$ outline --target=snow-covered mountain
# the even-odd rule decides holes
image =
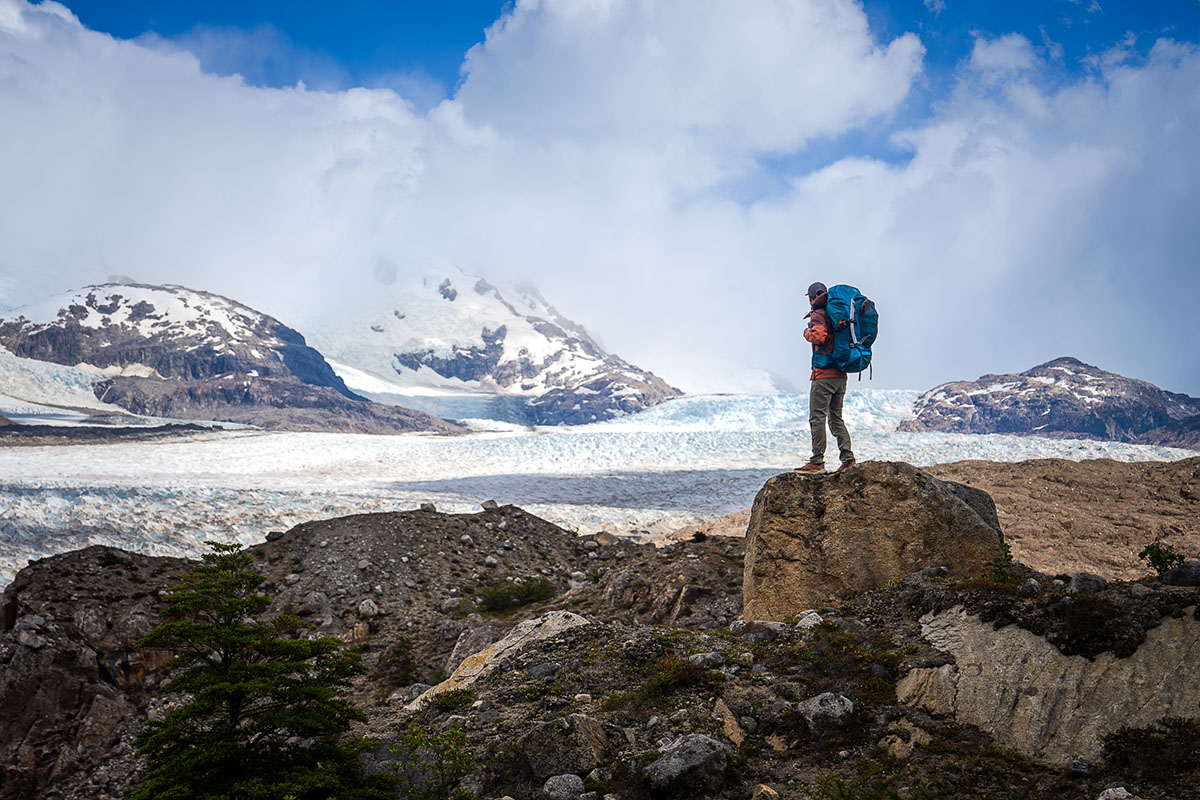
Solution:
[[[450,425],[422,413],[372,403],[352,393],[319,353],[306,345],[303,336],[277,320],[225,297],[175,286],[151,286],[136,284],[104,284],[53,297],[43,302],[0,313],[0,344],[18,357],[69,366],[85,365],[105,373],[92,387],[97,399],[137,414],[186,419],[211,419],[298,430],[357,430],[367,432],[395,432],[407,430],[448,430]]]
[[[902,423],[900,430],[969,433],[1004,433],[1064,437],[1080,437],[1132,442],[1147,433],[1200,413],[1200,399],[1166,391],[1146,382],[1110,373],[1070,357],[1062,357],[1017,374],[985,375],[973,382],[948,382],[923,394],[916,402],[913,418]],[[1184,442],[1158,440],[1155,444],[1189,446]]]
[[[452,267],[390,285],[373,308],[336,318],[316,320],[305,332],[352,389],[380,401],[437,409],[447,416],[503,416],[537,424],[582,424],[635,413],[679,393],[661,379],[607,352],[584,328],[562,315],[530,285],[497,286]]]

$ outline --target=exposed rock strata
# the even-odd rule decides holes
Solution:
[[[844,472],[819,477],[787,473],[770,478],[755,498],[747,533],[743,598],[745,619],[783,620],[806,609],[821,607],[853,592],[875,589],[925,567],[947,566],[953,576],[982,575],[999,553],[1002,539],[992,502],[985,492],[962,485],[937,480],[925,472],[903,463],[869,462]]]
[[[1138,650],[1125,659],[1106,651],[1093,658],[1065,655],[1043,638],[1011,624],[998,630],[958,607],[922,619],[922,633],[929,643],[952,656],[955,663],[909,671],[897,684],[897,699],[923,710],[982,728],[1002,744],[1038,761],[1061,765],[1078,758],[1095,764],[1102,756],[1104,737],[1124,727],[1144,728],[1168,717],[1193,718],[1200,712],[1200,624],[1191,607],[1182,617],[1166,619],[1149,631]]]

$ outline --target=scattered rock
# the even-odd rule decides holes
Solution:
[[[779,800],[780,795],[776,790],[769,786],[764,784],[758,784],[754,786],[750,800]]]
[[[1177,586],[1196,587],[1200,586],[1200,560],[1189,560],[1163,574],[1163,580],[1167,585]]]
[[[1089,777],[1091,770],[1091,765],[1086,761],[1079,759],[1075,759],[1069,763],[1066,770],[1068,775],[1075,779],[1083,779]]]
[[[1018,594],[1023,597],[1035,597],[1041,594],[1044,590],[1042,584],[1033,578],[1028,578],[1019,585],[1018,590]]]
[[[1140,798],[1132,794],[1123,786],[1119,786],[1104,790],[1098,797],[1097,800],[1140,800]]]
[[[728,763],[728,749],[726,745],[702,734],[688,734],[680,737],[663,748],[661,756],[646,767],[645,774],[653,790],[688,791],[704,792],[714,789],[722,782]]]
[[[359,603],[358,608],[358,614],[363,617],[368,618],[374,617],[380,613],[379,605],[371,598],[366,598]]]
[[[551,800],[578,800],[585,791],[585,786],[582,778],[573,774],[564,774],[551,777],[544,784],[542,789],[543,795]]]
[[[420,511],[425,512],[433,513],[437,511],[435,504],[428,502],[424,502],[426,503],[421,503],[419,507]]]
[[[896,760],[904,760],[910,757],[915,749],[928,745],[932,738],[926,731],[910,722],[905,716],[889,725],[885,736],[877,744],[886,751],[890,757]]]
[[[722,699],[718,699],[715,705],[712,716],[722,722],[723,734],[732,741],[735,747],[740,747],[746,737],[746,732],[741,726],[738,719]]]
[[[826,692],[801,702],[796,706],[796,710],[805,720],[811,732],[818,733],[839,726],[846,717],[853,713],[854,703],[846,697],[829,692]]]
[[[1071,593],[1095,594],[1103,590],[1107,584],[1107,580],[1101,576],[1085,572],[1078,572],[1073,574],[1067,591]]]
[[[725,660],[723,655],[718,652],[706,652],[689,655],[688,660],[694,665],[704,668],[708,668],[719,669],[725,665]]]
[[[932,579],[946,576],[949,572],[948,568],[944,566],[935,566],[916,571],[904,576],[901,580],[902,586],[909,586],[923,580]]]
[[[519,739],[518,747],[536,778],[565,773],[586,774],[602,765],[608,739],[600,722],[583,714],[572,714],[557,720],[537,724]]]

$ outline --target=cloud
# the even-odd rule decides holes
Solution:
[[[977,35],[969,59],[969,65],[973,70],[984,73],[1011,73],[1029,69],[1033,66],[1035,58],[1031,43],[1024,36],[1017,34],[1010,34],[994,39],[988,39]]]
[[[936,382],[1016,369],[1066,353],[1181,391],[1200,393],[1198,357],[1184,347],[1153,344],[1196,340],[1197,322],[1161,299],[1200,295],[1193,259],[1200,245],[1192,218],[1199,194],[1200,52],[1191,44],[1161,41],[1141,58],[1103,58],[1073,83],[1043,78],[1044,61],[1021,36],[981,37],[928,118],[895,128],[923,65],[916,36],[876,41],[858,4],[831,0],[756,3],[688,2],[686,15],[630,0],[518,2],[467,56],[457,95],[429,108],[407,87],[329,91],[259,88],[238,77],[212,75],[196,55],[87,31],[62,7],[0,1],[0,175],[0,289],[11,303],[117,274],[223,292],[291,322],[322,313],[331,304],[374,302],[387,290],[377,277],[446,261],[495,279],[532,278],[558,308],[596,331],[614,351],[686,388],[727,387],[728,362],[762,366],[801,382],[807,375],[803,291],[812,280],[856,283],[879,303],[883,323],[875,385],[925,388]],[[796,154],[861,129],[893,130],[893,144],[912,155],[900,164],[846,156],[814,172],[777,175],[777,191],[750,197],[729,192],[730,183],[761,173],[774,155]]]

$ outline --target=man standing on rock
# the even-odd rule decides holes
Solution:
[[[825,307],[829,291],[823,283],[815,282],[808,288],[808,296],[812,310],[807,316],[809,323],[803,335],[812,345],[813,351],[810,398],[810,422],[813,455],[808,464],[795,470],[802,473],[825,473],[826,423],[835,436],[839,447],[841,464],[838,471],[844,470],[855,464],[849,432],[842,418],[843,404],[847,386],[847,374],[833,366],[824,366],[834,349],[834,331]]]

